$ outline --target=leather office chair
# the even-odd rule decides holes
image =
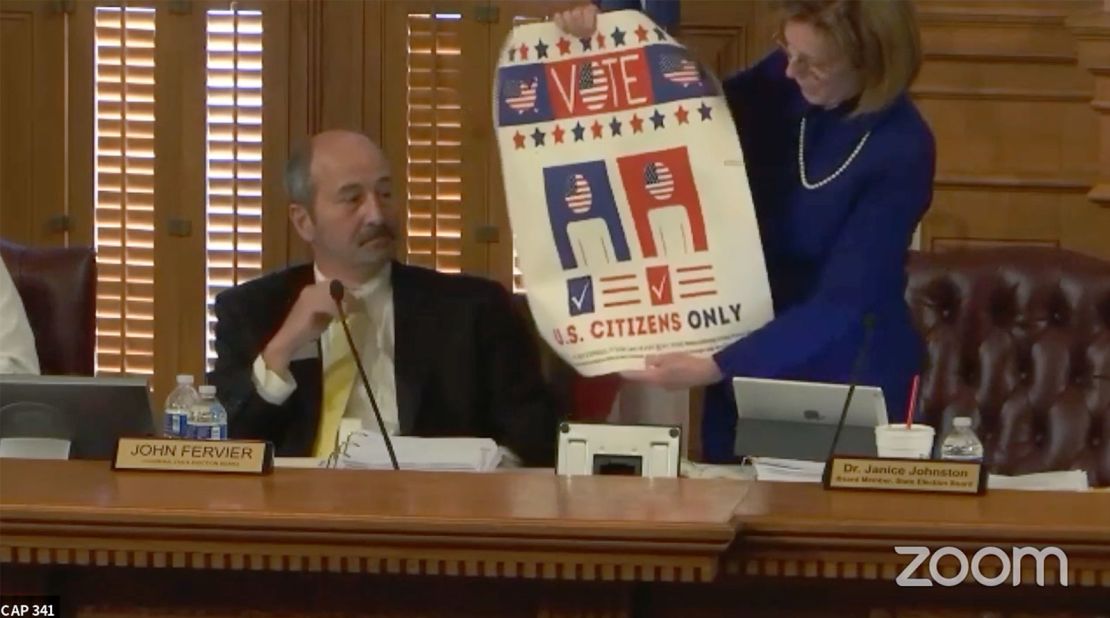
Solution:
[[[991,471],[1005,475],[1084,468],[1092,485],[1110,485],[1110,381],[1097,376],[1110,376],[1110,263],[1065,250],[1030,247],[1018,247],[915,254],[911,257],[906,298],[928,347],[928,369],[923,379],[923,408],[920,418],[937,428],[940,437],[950,428],[953,416],[971,415]]]
[[[0,255],[6,264],[25,307],[35,340],[41,373],[45,375],[93,375],[95,347],[96,268],[94,251],[90,248],[29,248],[0,239]]]

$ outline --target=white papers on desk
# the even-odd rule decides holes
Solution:
[[[390,436],[400,469],[404,470],[485,472],[493,470],[499,465],[502,456],[497,444],[489,438],[424,438],[404,436]],[[350,434],[337,461],[337,467],[359,469],[393,469],[382,435],[375,432],[357,431]]]
[[[1085,491],[1090,488],[1086,471],[1082,470],[1070,470],[1068,471],[1057,471],[1029,474],[1017,476],[989,475],[987,489],[1041,490],[1046,491]]]
[[[818,462],[802,460],[762,457],[751,457],[751,461],[755,469],[756,480],[765,481],[794,482],[821,482],[824,469],[824,462]]]

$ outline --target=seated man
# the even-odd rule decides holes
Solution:
[[[34,338],[20,295],[4,262],[0,259],[0,374],[39,374],[40,370]]]
[[[392,261],[398,230],[391,197],[389,165],[382,151],[365,136],[353,132],[331,131],[316,135],[306,147],[294,153],[285,169],[290,219],[298,234],[313,247],[314,264],[292,267],[229,289],[217,296],[215,305],[217,362],[210,378],[229,414],[230,437],[273,441],[278,456],[326,456],[336,449],[341,418],[359,418],[365,430],[379,431],[371,405],[359,378],[328,286],[334,279],[344,284],[347,318],[388,433],[419,436],[474,436],[491,438],[526,465],[552,465],[556,438],[554,407],[539,374],[536,346],[512,308],[508,293],[496,282],[468,276],[445,274]]]

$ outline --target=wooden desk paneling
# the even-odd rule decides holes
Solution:
[[[256,615],[689,616],[744,615],[895,616],[911,608],[953,612],[988,608],[997,614],[1097,616],[1110,599],[1110,493],[995,492],[981,498],[918,496],[826,491],[814,485],[610,477],[565,479],[541,472],[486,475],[303,470],[280,470],[268,477],[112,472],[104,462],[6,461],[0,465],[0,566],[4,593],[55,591],[81,616],[191,615]],[[1072,585],[1037,587],[1028,573],[1020,587],[985,588],[970,582],[951,589],[899,589],[892,580],[910,559],[893,553],[893,545],[958,546],[970,553],[985,545],[1058,545],[1068,553]]]
[[[733,513],[750,486],[721,481],[698,484],[664,479],[653,481],[648,492],[639,478],[565,478],[527,473],[486,475],[300,470],[281,470],[269,477],[112,472],[104,462],[5,462],[0,473],[0,562],[136,567],[436,575],[584,580],[710,581],[716,577],[717,558],[734,538]]]

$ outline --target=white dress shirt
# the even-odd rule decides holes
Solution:
[[[34,339],[22,301],[5,263],[0,258],[0,374],[40,374],[40,369]]]
[[[391,265],[387,264],[369,282],[347,292],[365,306],[369,322],[363,341],[356,343],[387,432],[395,436],[399,431],[394,364],[394,313],[391,280]],[[269,403],[276,405],[284,403],[296,388],[296,382],[291,374],[282,375],[268,369],[260,353],[253,365],[253,380],[259,396]],[[343,419],[358,419],[363,429],[375,432],[379,430],[368,396],[361,383],[361,378],[356,375]],[[322,367],[328,367],[335,354],[344,352],[329,349],[329,341],[332,337],[331,329],[342,329],[334,320],[320,340]],[[318,269],[314,268],[316,282],[328,280]],[[314,341],[310,345],[314,347],[318,344]]]

